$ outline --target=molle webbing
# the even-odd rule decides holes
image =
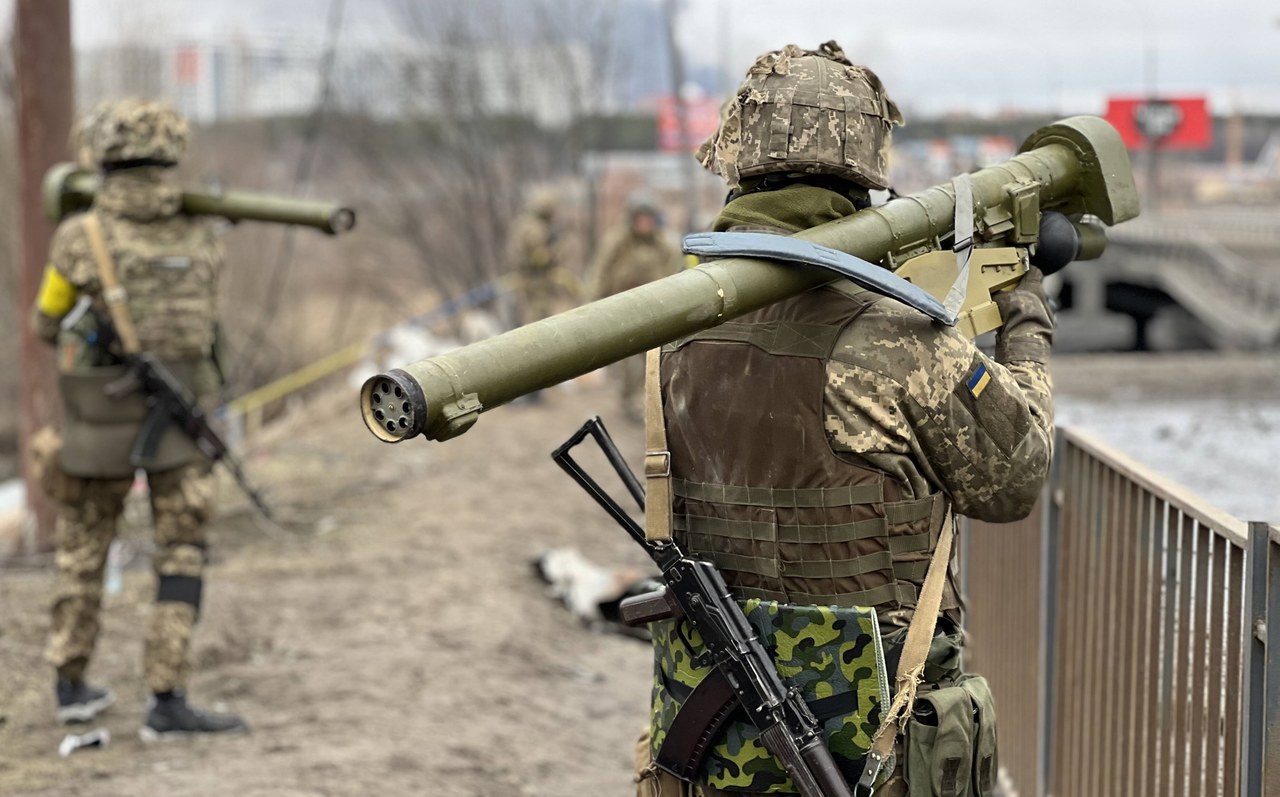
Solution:
[[[679,497],[694,501],[741,506],[752,506],[772,508],[798,508],[843,507],[867,504],[876,504],[883,501],[883,489],[880,483],[849,485],[832,488],[788,488],[739,486],[692,482],[677,478],[672,478],[673,493]]]
[[[902,606],[913,606],[917,603],[918,589],[911,584],[887,583],[880,586],[856,592],[842,593],[811,593],[789,590],[785,592],[763,588],[734,586],[732,590],[735,595],[743,599],[753,598],[781,601],[799,605],[876,607],[895,603]]]
[[[736,596],[800,604],[913,608],[945,515],[946,501],[939,493],[915,498],[890,476],[832,451],[826,427],[827,364],[846,326],[879,298],[865,291],[822,288],[683,339],[663,348],[661,376],[664,404],[681,410],[666,412],[667,441],[671,455],[671,529],[690,551],[715,563]]]

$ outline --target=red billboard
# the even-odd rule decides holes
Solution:
[[[1147,149],[1153,141],[1158,150],[1206,150],[1212,145],[1212,121],[1205,96],[1193,97],[1153,97],[1109,98],[1106,118],[1120,133],[1127,147],[1132,150]]]
[[[659,99],[657,110],[657,126],[660,150],[667,152],[695,151],[703,141],[716,132],[719,124],[719,103],[711,98],[684,101],[688,130],[688,142],[681,146],[679,124],[676,104],[672,96],[665,96]]]

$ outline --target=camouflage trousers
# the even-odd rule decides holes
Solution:
[[[635,754],[635,781],[637,785],[637,797],[780,797],[776,794],[759,794],[726,791],[699,784],[688,783],[654,766],[651,759],[649,729],[645,728],[637,743]],[[897,766],[887,782],[875,791],[875,797],[906,797],[908,793],[907,785],[901,773],[905,757],[900,739],[896,748]]]
[[[209,462],[198,462],[165,472],[149,474],[155,543],[153,565],[158,581],[157,597],[146,627],[143,660],[147,686],[155,693],[184,687],[188,676],[191,640],[198,613],[206,553],[205,527],[212,505],[214,483]],[[82,680],[97,641],[106,560],[132,481],[128,480],[75,478],[63,475],[55,540],[58,577],[52,615],[52,628],[45,658],[58,669],[60,679]]]

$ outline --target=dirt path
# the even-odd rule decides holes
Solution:
[[[114,738],[110,748],[61,759],[54,752],[65,731],[52,724],[51,672],[40,660],[51,575],[8,571],[0,575],[0,730],[0,795],[213,795],[302,797],[341,795],[505,795],[628,794],[632,743],[646,716],[649,676],[647,647],[633,640],[590,633],[545,596],[528,563],[544,547],[573,544],[598,561],[643,563],[643,556],[555,467],[547,455],[595,409],[615,418],[615,432],[631,452],[639,447],[639,432],[619,421],[612,394],[598,387],[551,392],[540,406],[507,408],[486,416],[468,436],[445,446],[416,441],[391,448],[376,442],[359,426],[348,397],[312,410],[293,440],[280,435],[249,467],[293,517],[292,533],[261,536],[233,497],[214,531],[215,554],[197,646],[193,697],[242,711],[254,731],[246,737],[144,747],[135,734],[144,714],[139,662],[141,625],[152,588],[147,571],[129,570],[122,593],[110,602],[92,676],[115,687],[119,703],[101,719]]]

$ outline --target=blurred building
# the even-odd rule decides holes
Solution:
[[[334,63],[333,109],[388,119],[406,116],[461,115],[520,116],[548,127],[560,127],[580,115],[589,102],[595,66],[587,46],[573,41],[512,47],[496,44],[447,49],[423,47],[403,41],[396,43],[346,45]],[[199,123],[304,114],[314,107],[321,89],[323,47],[315,40],[264,39],[200,40],[152,45],[134,43],[95,47],[77,53],[77,81],[82,108],[99,100],[134,94],[170,97],[180,110]]]

